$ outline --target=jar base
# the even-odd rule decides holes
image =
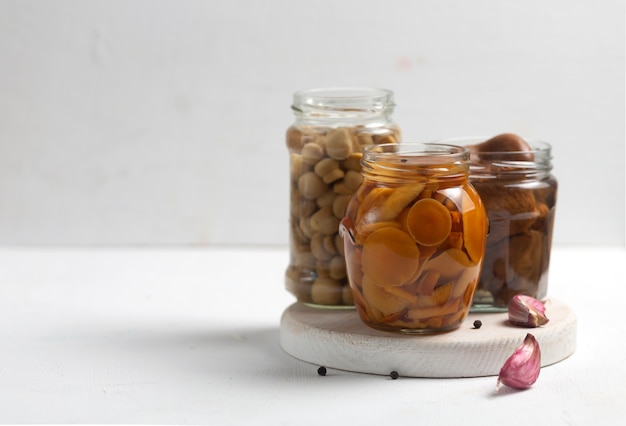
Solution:
[[[505,306],[496,306],[488,304],[482,304],[478,303],[470,306],[469,313],[500,313],[507,312],[508,308]]]
[[[431,328],[414,328],[398,327],[383,325],[362,320],[364,324],[373,329],[390,333],[408,335],[432,335],[445,333],[450,332],[456,330],[460,327],[460,323],[452,325],[445,327],[435,329]]]
[[[355,305],[327,305],[317,304],[310,302],[299,302],[309,307],[317,309],[328,310],[352,310],[356,308]]]

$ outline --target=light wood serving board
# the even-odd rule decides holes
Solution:
[[[527,333],[532,333],[540,344],[542,367],[556,363],[568,357],[576,350],[576,316],[566,304],[552,299],[546,306],[546,314],[549,319],[548,324],[537,328],[521,328],[510,325],[507,313],[470,313],[459,329],[446,333],[434,335],[402,335],[375,330],[362,323],[355,309],[319,309],[296,302],[284,311],[281,320],[280,336],[282,349],[295,358],[320,366],[353,372],[388,375],[395,370],[403,377],[453,378],[487,376],[497,376],[506,359],[521,345]],[[473,327],[473,322],[478,319],[483,324],[478,330]]]

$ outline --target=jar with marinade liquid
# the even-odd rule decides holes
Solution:
[[[448,139],[447,143],[455,143],[467,146],[471,153],[470,180],[480,195],[486,209],[490,225],[481,277],[471,311],[505,311],[514,295],[520,294],[531,296],[539,300],[545,300],[547,296],[549,266],[557,196],[557,179],[551,174],[552,166],[551,145],[543,141],[526,140],[516,134],[507,133],[488,138],[462,138]]]
[[[289,234],[290,260],[285,276],[286,287],[300,302],[319,307],[354,307],[347,279],[343,242],[338,233],[339,224],[344,215],[348,202],[362,181],[361,163],[363,147],[374,144],[397,143],[400,138],[400,130],[391,118],[394,107],[393,92],[385,89],[361,88],[322,88],[294,92],[292,108],[296,121],[287,129],[286,139],[290,160],[290,185]]]
[[[469,312],[483,260],[488,221],[479,195],[469,182],[469,151],[463,147],[440,144],[403,144],[371,146],[366,148],[362,162],[363,183],[351,199],[341,226],[349,278],[355,305],[363,322],[371,327],[386,331],[413,334],[425,334],[457,329]]]

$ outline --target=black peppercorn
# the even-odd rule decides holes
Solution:
[[[479,329],[482,325],[482,321],[478,320],[475,320],[473,324],[473,325],[475,329]]]
[[[395,371],[391,371],[390,375],[391,379],[395,380],[396,379],[399,377],[399,373],[398,372],[394,370]]]
[[[327,372],[327,370],[324,366],[320,366],[317,371],[319,376],[325,376]]]

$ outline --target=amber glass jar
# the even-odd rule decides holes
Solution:
[[[299,91],[294,94],[292,108],[296,120],[287,131],[286,137],[290,158],[290,261],[285,276],[287,289],[301,302],[321,307],[353,307],[353,301],[347,282],[343,243],[338,233],[338,228],[349,200],[362,181],[360,161],[363,147],[371,144],[394,143],[400,139],[399,130],[390,117],[394,107],[392,91],[382,89],[357,88],[329,88]]]
[[[482,198],[489,219],[490,229],[487,239],[485,258],[477,290],[471,311],[504,311],[515,294],[525,294],[543,301],[547,297],[549,265],[557,195],[557,179],[551,174],[552,166],[551,145],[540,141],[526,141],[510,133],[491,138],[453,139],[447,141],[471,146],[470,180]],[[499,146],[508,150],[495,150]],[[522,144],[521,148],[516,147],[518,143]]]
[[[366,148],[362,162],[363,183],[350,201],[344,218],[341,223],[341,232],[344,240],[349,279],[355,304],[362,320],[371,327],[388,331],[421,334],[457,329],[468,313],[474,293],[483,259],[487,226],[486,214],[479,196],[468,180],[468,166],[469,152],[463,147],[439,144],[403,144],[373,146]]]

